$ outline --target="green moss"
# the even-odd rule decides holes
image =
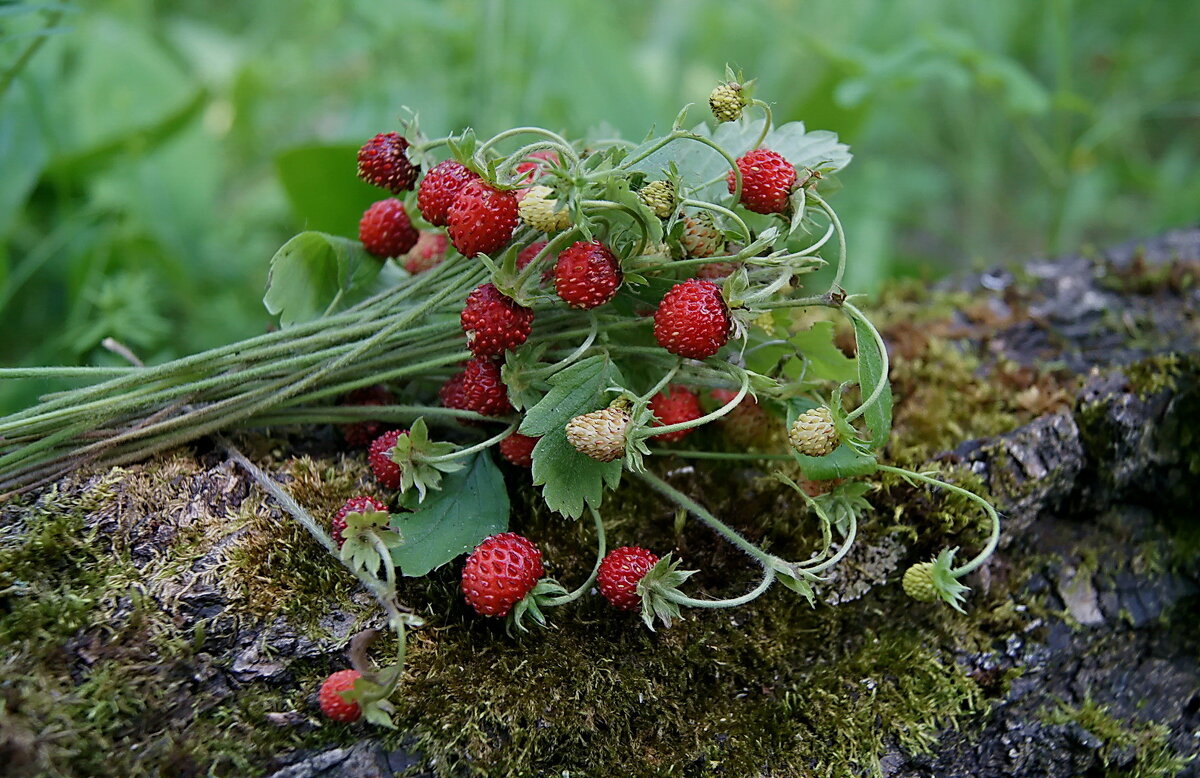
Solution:
[[[1129,381],[1131,389],[1143,400],[1164,390],[1173,390],[1183,370],[1183,361],[1178,354],[1164,354],[1154,356],[1126,366],[1122,369]]]
[[[1071,706],[1063,704],[1045,713],[1044,718],[1048,723],[1077,725],[1104,742],[1099,754],[1104,770],[1104,778],[1174,778],[1192,759],[1177,754],[1169,743],[1170,730],[1165,725],[1133,719],[1120,719],[1110,714],[1108,708],[1097,703],[1088,694],[1081,705]],[[1134,755],[1130,765],[1118,767],[1116,756],[1132,750]],[[1128,759],[1121,759],[1121,765],[1128,764]]]

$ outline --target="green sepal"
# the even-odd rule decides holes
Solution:
[[[530,619],[540,627],[547,627],[548,623],[542,609],[548,605],[551,599],[563,596],[568,593],[566,589],[553,579],[544,578],[539,580],[531,591],[515,604],[508,617],[507,630],[511,634],[513,627],[522,632],[529,631],[525,624],[525,619]]]
[[[430,440],[426,423],[422,417],[417,419],[411,426],[407,435],[400,435],[390,453],[391,460],[400,466],[401,474],[400,492],[406,492],[415,487],[418,493],[418,501],[423,503],[428,489],[436,490],[440,488],[443,473],[457,472],[465,466],[461,460],[452,460],[440,462],[427,462],[426,458],[439,457],[453,452],[458,448],[455,444],[447,442],[436,442]]]
[[[810,605],[815,608],[815,591],[812,584],[823,579],[813,574],[786,563],[780,562],[772,565],[780,582],[789,589],[804,596]]]
[[[375,681],[363,676],[356,680],[354,685],[351,689],[341,692],[340,696],[347,702],[353,702],[359,705],[363,719],[372,724],[389,729],[396,729],[393,719],[395,708],[389,701],[381,696],[387,691],[386,687]]]
[[[829,492],[814,498],[824,511],[843,538],[847,536],[852,519],[856,523],[864,512],[872,510],[873,506],[863,496],[872,488],[866,481],[857,481],[840,484]]]
[[[965,593],[971,589],[960,583],[952,573],[954,557],[959,548],[943,549],[932,562],[933,566],[931,572],[933,585],[938,597],[961,613],[965,613],[961,605],[965,600]]]
[[[637,591],[642,599],[641,615],[644,623],[651,631],[655,631],[654,620],[660,621],[668,629],[674,620],[683,618],[678,604],[667,597],[670,593],[680,594],[678,587],[698,571],[694,570],[678,570],[682,560],[672,559],[672,554],[668,553],[657,562],[643,577],[637,585]]]
[[[346,526],[342,533],[344,542],[339,552],[340,559],[356,571],[366,571],[373,574],[378,570],[383,561],[371,540],[372,535],[379,537],[388,548],[398,545],[402,542],[400,535],[394,531],[387,528],[392,516],[386,511],[349,512],[345,517]]]

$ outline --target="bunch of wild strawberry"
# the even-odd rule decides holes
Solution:
[[[999,527],[990,504],[956,486],[879,463],[877,456],[890,435],[891,405],[886,348],[876,329],[840,287],[847,257],[842,225],[820,191],[850,156],[830,133],[809,133],[796,123],[773,128],[769,108],[732,75],[708,99],[719,127],[683,129],[686,108],[667,135],[636,144],[613,140],[572,142],[543,128],[518,128],[480,143],[471,132],[426,142],[411,124],[406,135],[378,134],[359,153],[359,176],[406,199],[376,202],[362,218],[359,240],[372,255],[396,258],[410,273],[407,284],[439,268],[445,275],[425,293],[450,290],[468,358],[443,380],[436,396],[444,411],[471,414],[461,423],[502,427],[467,446],[431,439],[424,417],[406,429],[391,429],[369,442],[369,464],[380,486],[396,492],[407,513],[388,515],[386,505],[364,497],[349,501],[332,523],[345,560],[360,570],[402,560],[406,529],[417,525],[427,492],[446,492],[469,458],[476,469],[490,447],[517,468],[529,468],[549,507],[572,519],[589,512],[597,530],[597,565],[572,592],[545,574],[541,552],[532,541],[511,531],[480,532],[462,570],[462,595],[479,615],[546,624],[546,610],[572,602],[594,587],[617,609],[639,612],[648,627],[680,617],[681,607],[720,608],[744,604],[779,582],[812,600],[824,572],[844,558],[854,540],[869,484],[862,479],[880,470],[968,495],[988,513],[994,528],[979,556],[955,567],[953,549],[911,567],[903,577],[904,590],[922,602],[941,599],[957,608],[966,589],[958,580],[985,560],[994,547]],[[821,529],[822,545],[805,561],[790,562],[754,546],[710,512],[647,469],[646,458],[666,453],[690,458],[788,460],[775,476],[805,499]],[[680,591],[694,571],[680,570],[680,561],[633,545],[606,552],[602,497],[625,477],[640,479],[746,552],[762,570],[761,583],[745,594],[723,600],[695,599]],[[805,352],[832,338],[832,327],[799,327],[794,312],[815,306],[842,314],[854,330],[858,355],[832,366],[807,359]],[[832,282],[815,292],[806,278],[827,263],[833,255]],[[379,402],[379,387],[346,400],[359,406]],[[720,434],[704,436],[702,449],[689,434],[714,422]],[[363,423],[345,429],[348,442],[364,444]],[[752,107],[763,112],[758,120],[743,116]]]
[[[752,96],[752,85],[732,74],[708,96],[715,125],[686,126],[686,107],[665,134],[635,144],[614,138],[569,140],[550,130],[523,126],[481,141],[472,131],[426,140],[415,121],[370,139],[358,153],[358,176],[392,195],[366,209],[356,242],[315,232],[298,235],[275,255],[265,304],[282,321],[280,332],[59,395],[0,424],[0,439],[19,422],[30,450],[0,450],[0,487],[25,487],[79,461],[120,463],[225,427],[339,422],[348,444],[367,447],[370,469],[391,498],[356,497],[323,523],[315,520],[231,446],[232,454],[376,595],[400,637],[400,661],[377,674],[367,663],[332,678],[320,697],[334,718],[386,720],[386,700],[400,677],[404,627],[417,622],[394,601],[398,575],[420,576],[470,551],[462,573],[462,594],[480,615],[545,623],[547,610],[576,600],[595,587],[616,607],[668,625],[686,608],[736,608],[780,583],[812,601],[823,574],[848,554],[867,504],[868,476],[883,471],[966,495],[988,513],[993,529],[976,557],[957,566],[951,549],[905,573],[903,589],[918,600],[942,600],[957,608],[966,589],[958,580],[983,563],[997,544],[999,522],[990,504],[952,484],[878,462],[892,429],[887,350],[879,333],[841,286],[847,261],[845,234],[825,194],[851,155],[835,136],[794,122],[774,127],[769,106]],[[803,498],[820,532],[810,557],[792,562],[761,549],[647,468],[647,458],[661,455],[783,463],[774,475]],[[747,554],[762,576],[749,592],[726,599],[695,598],[683,592],[691,573],[675,558],[630,545],[606,553],[603,496],[627,478],[638,479]],[[598,547],[596,568],[572,590],[546,577],[537,545],[510,530],[505,480],[491,450],[518,469],[528,468],[548,507],[568,518],[592,517]],[[833,325],[805,309],[822,309],[848,323],[857,347],[853,360],[833,346]]]

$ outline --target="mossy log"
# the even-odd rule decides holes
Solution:
[[[593,596],[553,614],[553,629],[516,637],[470,613],[458,595],[455,564],[403,585],[402,598],[429,622],[412,636],[395,732],[320,721],[313,692],[327,672],[344,667],[348,636],[381,620],[373,603],[350,576],[213,447],[204,443],[143,464],[78,475],[0,509],[0,768],[5,775],[435,776],[661,776],[1196,776],[1200,746],[1200,528],[1195,487],[1200,470],[1199,230],[1190,230],[1108,252],[976,275],[952,287],[894,286],[875,307],[892,351],[898,408],[889,460],[941,473],[990,494],[1005,516],[1002,550],[973,576],[966,614],[907,600],[898,583],[902,570],[946,545],[978,548],[982,527],[968,505],[891,478],[877,479],[859,546],[821,591],[816,608],[781,587],[737,611],[688,613],[686,621],[653,634]],[[666,459],[659,472],[760,543],[799,554],[813,541],[813,523],[802,503],[758,470]],[[702,572],[691,581],[708,596],[730,596],[748,588],[753,566],[703,527],[677,523],[673,507],[627,486],[605,504],[611,545],[635,542],[679,554]],[[332,430],[240,438],[242,447],[314,512],[330,512],[351,494],[369,490],[361,454],[342,450]],[[539,540],[552,574],[569,583],[592,565],[590,527],[551,517],[512,469],[513,526]]]

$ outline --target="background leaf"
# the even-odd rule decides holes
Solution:
[[[860,454],[847,445],[841,445],[828,455],[821,457],[810,457],[793,451],[793,455],[800,464],[806,477],[815,480],[826,480],[838,478],[849,478],[865,476],[874,473],[877,469],[876,459],[872,456]]]
[[[267,290],[263,300],[268,311],[279,316],[283,327],[317,318],[325,312],[340,291],[342,295],[337,308],[344,308],[363,296],[383,265],[382,261],[368,254],[358,241],[318,232],[304,232],[290,240],[272,257]]]
[[[841,383],[855,380],[858,373],[854,359],[848,357],[834,344],[834,324],[829,321],[817,321],[807,330],[795,334],[789,340],[809,361],[807,379],[820,379]],[[800,366],[796,365],[797,375]]]
[[[350,237],[357,237],[358,223],[366,209],[374,202],[387,198],[389,194],[358,179],[356,175],[357,144],[302,146],[285,151],[276,158],[276,169],[292,210],[303,228]]]
[[[507,530],[509,515],[509,501],[502,475],[486,451],[472,456],[464,468],[445,477],[440,491],[432,493],[412,513],[394,514],[390,525],[402,535],[403,542],[392,550],[392,557],[404,575],[412,577],[423,576],[472,549],[486,537]]]

